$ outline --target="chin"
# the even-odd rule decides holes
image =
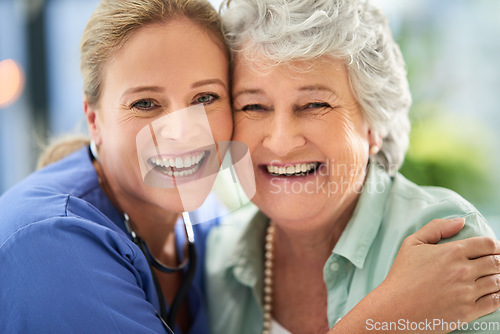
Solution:
[[[321,206],[319,202],[314,200],[310,195],[304,194],[283,195],[277,194],[260,194],[256,194],[256,195],[252,200],[260,209],[263,212],[271,219],[278,222],[285,221],[291,222],[296,221],[300,224],[302,224],[311,219],[321,212]]]
[[[154,203],[157,204],[155,205],[166,211],[174,213],[180,213],[184,211],[184,209],[181,201],[177,199],[178,200],[168,200]]]
[[[162,189],[147,187],[147,185],[145,191],[149,202],[156,206],[168,211],[177,212],[182,212],[182,202],[180,198],[179,194],[176,189]]]
[[[156,192],[157,195],[150,199],[159,206],[165,209],[172,212],[189,212],[197,210],[204,202],[208,194],[202,191],[194,192],[183,189],[169,189],[167,190],[163,189],[160,193]]]

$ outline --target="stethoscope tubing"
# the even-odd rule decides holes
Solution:
[[[139,247],[146,258],[151,272],[156,292],[160,307],[160,312],[159,316],[167,332],[173,333],[171,329],[175,327],[175,320],[181,306],[187,295],[195,274],[197,265],[197,254],[194,239],[194,235],[189,213],[183,212],[183,219],[187,234],[188,259],[176,267],[169,267],[156,260],[150,251],[145,241],[133,231],[130,225],[130,221],[128,215],[124,212],[124,220],[126,228],[133,242]],[[167,312],[163,293],[156,274],[153,267],[165,273],[174,273],[185,269],[181,285],[175,296],[169,311]]]
[[[174,334],[171,328],[175,328],[175,320],[183,301],[186,297],[195,274],[197,263],[197,254],[195,246],[194,233],[189,212],[183,212],[182,215],[186,232],[188,245],[188,258],[176,267],[168,267],[157,261],[151,253],[145,241],[138,235],[134,232],[130,225],[130,220],[127,214],[123,213],[124,223],[132,241],[138,246],[146,258],[149,267],[152,275],[153,281],[158,299],[160,308],[160,314],[157,314],[168,333]],[[167,312],[163,293],[156,274],[153,267],[165,273],[171,273],[186,270],[181,285],[174,298],[169,312]],[[99,162],[98,152],[94,141],[91,141],[89,147],[89,153],[92,160]]]

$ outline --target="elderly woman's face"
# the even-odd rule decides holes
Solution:
[[[306,219],[316,221],[329,221],[349,212],[355,203],[364,182],[372,134],[350,89],[347,70],[343,63],[329,58],[323,58],[314,61],[298,62],[269,69],[258,70],[258,62],[250,63],[237,60],[233,80],[234,140],[241,141],[249,146],[255,170],[257,192],[253,200],[271,219],[301,223]]]
[[[219,141],[229,141],[232,131],[232,121],[229,96],[228,61],[224,51],[204,31],[187,19],[180,19],[166,24],[145,26],[134,33],[125,45],[105,67],[102,93],[97,109],[96,130],[91,134],[99,147],[100,160],[107,178],[113,188],[115,196],[151,203],[165,209],[180,211],[184,210],[173,187],[196,175],[211,161],[218,161],[217,152],[206,148]],[[145,168],[152,178],[147,184],[145,176]],[[192,107],[182,112],[177,111],[188,107]],[[203,121],[211,126],[203,127]]]

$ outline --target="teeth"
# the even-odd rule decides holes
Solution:
[[[296,164],[295,166],[280,167],[269,165],[267,166],[267,170],[270,174],[283,175],[302,175],[308,172],[309,172],[317,167],[318,163],[304,163],[300,164]]]
[[[183,159],[179,157],[177,157],[175,161],[175,166],[176,168],[180,168],[184,167]]]
[[[167,175],[177,177],[188,176],[194,173],[198,168],[198,166],[196,166],[192,168],[187,170],[181,171],[168,171],[164,173],[167,174]]]
[[[194,167],[188,170],[180,171],[165,171],[164,173],[170,176],[178,177],[179,176],[187,176],[193,174],[199,167],[198,163],[204,158],[205,151],[192,154],[181,157],[169,158],[156,158],[154,157],[149,160],[151,163],[157,166],[167,168],[188,168],[192,166]]]

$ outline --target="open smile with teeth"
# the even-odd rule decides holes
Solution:
[[[274,176],[304,176],[309,174],[313,172],[317,169],[320,164],[318,161],[313,163],[305,163],[287,166],[281,166],[281,167],[270,165],[266,165],[268,173]]]
[[[186,154],[182,156],[172,157],[153,157],[147,160],[157,170],[166,175],[170,176],[179,177],[188,176],[196,172],[204,162],[207,151],[203,151],[199,152]]]

